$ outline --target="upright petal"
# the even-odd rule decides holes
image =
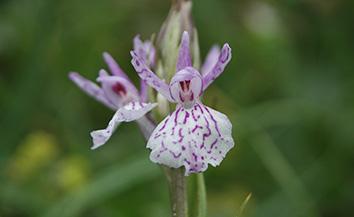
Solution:
[[[174,112],[163,120],[154,130],[148,142],[147,147],[151,149],[150,159],[154,162],[174,168],[184,166],[186,175],[205,171],[209,164],[213,166],[218,166],[229,150],[235,145],[232,136],[232,126],[227,117],[223,114],[205,106],[200,103],[196,103],[193,108],[187,109],[179,106]]]
[[[169,86],[163,81],[153,72],[148,67],[143,59],[138,54],[133,51],[131,51],[132,60],[131,61],[132,64],[139,76],[139,77],[149,85],[159,92],[167,99],[172,102],[176,102],[171,98],[169,91]]]
[[[204,75],[212,70],[215,65],[218,62],[218,58],[220,54],[220,50],[219,46],[215,45],[210,49],[210,50],[207,55],[203,65],[202,64],[201,70],[201,74]]]
[[[87,94],[103,104],[113,110],[116,110],[117,107],[112,103],[110,102],[104,93],[104,91],[94,83],[89,80],[88,80],[77,73],[76,72],[73,72],[69,73],[69,75],[70,80],[71,80],[82,90]]]
[[[184,31],[183,33],[181,42],[179,50],[178,58],[177,60],[176,71],[179,71],[187,67],[191,67],[192,65],[192,61],[190,51],[190,38],[188,32]]]
[[[231,58],[231,49],[229,45],[225,43],[220,53],[217,61],[212,70],[203,75],[203,86],[204,90],[222,73],[229,62],[230,62]]]
[[[91,149],[95,149],[101,146],[107,142],[113,133],[121,122],[128,122],[136,120],[143,117],[146,113],[153,109],[157,104],[155,103],[146,103],[136,102],[132,102],[127,104],[123,107],[117,110],[113,117],[109,123],[106,129],[100,130],[98,130],[91,132],[91,136],[93,140],[93,145]]]
[[[137,90],[133,84],[128,80],[122,77],[118,76],[109,76],[107,72],[106,71],[102,69],[99,74],[97,81],[101,83],[102,87],[103,90],[106,96],[116,107],[120,107],[126,103],[132,101],[138,101],[139,97],[139,94]]]
[[[118,64],[108,52],[104,52],[103,55],[103,57],[106,63],[107,64],[109,69],[112,74],[113,75],[125,78],[126,79],[129,81],[130,81],[129,78],[120,67]]]
[[[142,41],[141,40],[139,35],[136,35],[133,40],[134,52],[135,52],[142,58],[143,58],[147,65],[153,67],[155,64],[155,56],[156,52],[154,47],[152,43],[149,41],[148,40],[144,42]]]

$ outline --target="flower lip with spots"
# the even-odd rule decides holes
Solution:
[[[205,90],[222,72],[231,59],[231,48],[226,43],[221,50],[215,47],[209,53],[207,59],[202,68],[202,74],[196,69],[192,67],[192,63],[189,45],[189,36],[187,32],[183,32],[176,68],[176,73],[168,85],[152,72],[142,57],[134,51],[131,52],[132,58],[132,64],[140,77],[144,81],[156,90],[172,103],[177,103],[176,110],[168,116],[156,127],[147,143],[147,147],[151,149],[150,159],[154,162],[174,168],[185,167],[185,175],[192,173],[204,172],[207,169],[209,164],[213,166],[219,165],[230,149],[235,145],[232,136],[232,124],[225,115],[206,106],[201,103],[200,97]]]
[[[157,105],[150,103],[145,103],[147,98],[147,85],[145,82],[141,81],[140,93],[135,86],[113,58],[106,51],[102,56],[107,64],[111,74],[102,69],[99,73],[97,80],[101,85],[100,87],[92,81],[86,79],[76,72],[69,73],[69,78],[81,89],[89,95],[109,108],[116,111],[116,112],[106,129],[93,131],[91,134],[93,141],[93,145],[91,149],[95,149],[106,143],[120,123],[130,121],[136,120],[145,137],[149,137],[155,125],[148,119],[144,115]],[[144,57],[144,60],[149,60],[151,66],[154,64],[155,49],[150,41],[142,42],[138,36],[134,38],[134,50]]]

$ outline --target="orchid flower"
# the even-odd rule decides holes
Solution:
[[[143,116],[157,104],[149,103],[145,103],[147,99],[147,84],[141,80],[141,84],[140,93],[126,74],[122,70],[114,59],[107,52],[103,53],[103,57],[111,73],[111,75],[103,69],[100,70],[97,80],[101,85],[101,87],[83,77],[78,72],[73,72],[69,73],[69,78],[81,89],[86,93],[109,108],[116,111],[112,119],[109,123],[107,128],[103,130],[99,130],[91,132],[91,136],[93,140],[93,145],[90,149],[95,149],[105,144],[115,130],[121,122],[126,122],[136,120],[142,131],[145,137],[149,137],[154,126],[154,125],[147,117]],[[151,66],[154,64],[155,50],[150,41],[142,42],[138,35],[134,39],[134,51],[138,53]]]
[[[200,98],[203,93],[206,89],[222,72],[231,59],[231,49],[228,44],[224,45],[221,51],[216,47],[212,48],[202,69],[202,74],[196,69],[192,67],[189,40],[189,34],[185,31],[182,36],[176,67],[176,72],[169,85],[159,78],[155,73],[151,71],[148,65],[142,57],[135,51],[131,51],[132,59],[132,64],[142,80],[155,89],[169,101],[177,104],[175,111],[166,117],[155,129],[152,133],[147,143],[147,147],[152,150],[149,158],[154,162],[174,168],[185,167],[185,175],[192,173],[196,173],[205,171],[209,164],[215,167],[219,165],[229,150],[235,145],[232,136],[232,125],[228,118],[223,114],[202,104]]]

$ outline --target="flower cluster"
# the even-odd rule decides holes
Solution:
[[[185,175],[206,171],[209,164],[213,166],[219,165],[227,153],[234,145],[232,134],[232,125],[227,117],[223,114],[202,104],[200,97],[211,83],[221,74],[231,59],[231,49],[227,43],[220,49],[216,45],[211,49],[200,71],[193,67],[190,51],[190,38],[188,32],[183,32],[177,60],[175,73],[169,84],[158,77],[151,69],[154,65],[155,55],[155,50],[150,42],[143,43],[136,37],[134,41],[134,49],[131,53],[132,57],[132,64],[141,80],[143,88],[140,95],[128,78],[108,54],[103,55],[113,75],[110,76],[102,69],[97,81],[102,83],[102,89],[74,73],[70,74],[71,79],[85,91],[112,109],[118,109],[106,129],[95,131],[90,134],[93,138],[94,148],[104,144],[109,139],[113,132],[121,122],[137,120],[146,129],[150,129],[145,131],[148,136],[147,148],[151,149],[150,159],[154,162],[174,168],[185,167]],[[170,114],[159,124],[151,130],[151,125],[147,128],[148,121],[140,121],[147,119],[145,115],[156,106],[156,103],[148,103],[146,95],[146,84],[153,88],[170,102],[177,104],[175,110]]]

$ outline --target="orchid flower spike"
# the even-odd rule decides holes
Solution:
[[[78,87],[86,93],[112,110],[116,111],[113,117],[109,123],[106,129],[98,130],[91,132],[91,136],[93,140],[93,145],[90,149],[95,149],[106,143],[121,122],[126,122],[136,120],[144,135],[144,136],[148,138],[155,126],[149,119],[144,116],[149,111],[156,106],[156,104],[146,103],[147,97],[147,85],[145,82],[141,81],[140,93],[126,74],[122,70],[114,59],[107,52],[103,53],[103,57],[111,73],[111,75],[103,69],[100,70],[97,80],[101,85],[101,87],[83,77],[78,72],[70,72],[69,77]],[[148,61],[150,66],[154,64],[155,50],[150,41],[142,42],[137,35],[134,39],[134,51],[140,54],[145,61]]]
[[[221,51],[216,47],[212,48],[202,69],[202,74],[196,69],[192,67],[192,63],[189,42],[189,34],[184,32],[182,38],[179,51],[176,68],[176,72],[169,85],[164,82],[151,71],[142,57],[135,51],[131,51],[132,59],[132,63],[140,78],[160,93],[168,100],[173,103],[177,103],[176,110],[168,116],[156,127],[148,141],[147,147],[151,149],[150,159],[154,162],[174,168],[185,167],[185,175],[192,173],[196,173],[205,171],[209,164],[215,167],[219,165],[229,150],[235,145],[232,136],[232,124],[225,115],[206,106],[201,103],[200,97],[206,89],[222,72],[231,59],[231,49],[228,44],[224,45]]]

